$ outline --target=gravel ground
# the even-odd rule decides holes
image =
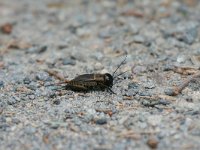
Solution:
[[[9,149],[47,149],[73,149],[116,150],[131,149],[200,149],[200,82],[199,78],[194,79],[183,90],[175,96],[171,96],[173,86],[180,85],[188,78],[199,71],[200,65],[200,2],[196,0],[113,0],[106,1],[94,0],[73,0],[69,1],[39,0],[22,0],[18,1],[12,0],[0,0],[0,24],[1,28],[0,35],[0,149],[4,150]],[[86,93],[82,93],[64,90],[57,90],[55,84],[60,81],[43,71],[47,69],[54,70],[67,79],[72,79],[78,75],[86,73],[98,73],[113,72],[126,56],[127,52],[126,64],[119,69],[118,73],[129,71],[116,79],[112,90],[118,94],[111,94],[106,91],[94,91]]]

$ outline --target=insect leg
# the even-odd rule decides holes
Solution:
[[[111,88],[105,85],[100,83],[101,86],[105,88],[110,92],[113,94],[117,94],[114,92],[113,92]]]
[[[116,95],[116,93],[112,91],[112,89],[108,87],[107,88],[111,93]]]

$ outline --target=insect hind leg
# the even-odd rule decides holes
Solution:
[[[111,93],[116,95],[116,93],[109,87],[107,87],[107,90]]]

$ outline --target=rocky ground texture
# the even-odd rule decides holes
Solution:
[[[200,2],[196,0],[104,0],[73,0],[69,1],[39,0],[22,0],[18,1],[12,0],[0,0],[0,134],[0,149],[17,149],[42,149],[46,150],[69,149],[119,150],[128,149],[200,149],[200,78],[198,74],[200,66]],[[112,90],[118,94],[114,95],[106,91],[94,91],[87,93],[83,93],[64,90],[58,90],[56,84],[59,80],[45,72],[45,69],[54,70],[67,79],[72,79],[76,76],[85,73],[98,73],[113,72],[126,56],[127,52],[126,63],[119,69],[117,73],[127,72],[116,79]],[[186,80],[197,75],[180,90],[173,93],[173,88],[182,85]]]

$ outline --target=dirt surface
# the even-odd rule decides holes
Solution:
[[[200,149],[200,79],[198,75],[187,84],[178,92],[177,88],[200,71],[200,2],[196,0],[115,0],[106,1],[100,0],[73,0],[69,1],[39,0],[0,0],[0,105],[0,149],[4,150],[25,149],[50,149],[54,150],[61,149],[92,149],[97,150],[148,149]],[[68,80],[85,73],[103,73],[108,72],[112,74],[125,57],[127,52],[126,63],[116,73],[128,72],[116,78],[115,83],[111,89],[118,94],[112,94],[107,91],[94,91],[86,93],[75,92],[68,90],[58,90],[58,80],[43,70],[47,69],[56,71]],[[176,95],[172,93],[176,89]]]

